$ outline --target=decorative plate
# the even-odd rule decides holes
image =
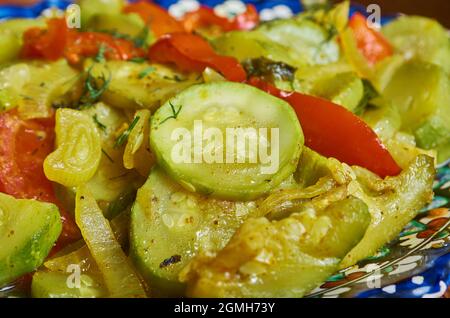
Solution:
[[[435,196],[432,203],[420,211],[416,219],[410,222],[397,238],[379,250],[377,254],[353,266],[335,274],[319,287],[314,290],[308,297],[326,298],[333,297],[355,297],[359,298],[376,297],[434,298],[450,296],[450,159],[446,164],[439,166],[437,175],[434,185]],[[253,3],[259,11],[262,20],[270,20],[280,18],[288,18],[302,11],[300,0],[157,0],[155,2],[167,8],[173,16],[180,17],[187,12],[197,9],[200,4],[204,4],[214,8],[219,15],[232,16],[245,11],[245,3]],[[15,17],[35,17],[52,9],[63,9],[73,2],[69,0],[47,0],[25,8],[12,5],[0,5],[0,19]],[[366,14],[363,6],[352,5],[352,12],[357,11]],[[384,17],[382,23],[387,21],[393,17]]]

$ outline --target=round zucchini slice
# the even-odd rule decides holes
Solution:
[[[152,117],[150,142],[160,164],[172,177],[188,190],[205,194],[224,199],[251,200],[268,192],[295,171],[304,141],[304,137],[297,116],[289,104],[260,90],[244,84],[228,82],[216,82],[193,86],[166,102]]]
[[[148,281],[154,295],[163,296],[182,296],[185,285],[178,280],[180,272],[192,259],[196,255],[206,253],[215,252],[223,248],[234,233],[246,219],[252,216],[257,212],[256,208],[258,201],[240,202],[220,200],[205,197],[188,191],[184,189],[165,174],[159,167],[154,167],[151,172],[144,186],[139,189],[132,209],[130,242],[132,258],[144,277]]]

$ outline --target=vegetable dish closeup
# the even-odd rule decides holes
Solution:
[[[436,167],[450,159],[450,40],[448,31],[434,19],[417,16],[401,15],[380,26],[371,23],[362,13],[350,13],[348,0],[333,6],[314,6],[290,18],[264,21],[251,3],[235,16],[223,16],[205,5],[176,18],[169,11],[150,1],[80,0],[64,12],[52,11],[33,19],[19,18],[0,20],[0,286],[24,297],[48,298],[245,297],[305,297],[336,272],[371,257],[400,233],[432,199]]]

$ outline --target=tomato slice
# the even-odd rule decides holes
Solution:
[[[216,54],[210,44],[205,40],[197,35],[186,33],[173,33],[162,36],[149,50],[149,58],[153,61],[163,63],[175,63],[181,70],[202,72],[206,67],[210,67],[222,73],[228,80],[240,82],[246,80],[246,75],[245,71],[238,61],[234,57],[223,56]]]
[[[123,12],[128,13],[135,13],[141,16],[142,19],[149,25],[155,36],[159,37],[167,33],[180,32],[184,31],[182,24],[172,17],[165,9],[161,7],[156,4],[143,1],[137,1],[139,2],[129,4],[124,7]]]
[[[105,45],[105,56],[107,59],[126,60],[136,57],[143,57],[145,54],[144,50],[137,48],[129,40],[115,38],[108,34],[97,32],[80,32],[68,28],[64,18],[54,18],[47,20],[47,29],[31,28],[24,33],[24,43],[21,54],[22,58],[40,58],[50,60],[55,60],[64,57],[72,64],[78,64],[82,57],[91,57],[97,55],[101,46]]]
[[[248,30],[257,26],[259,22],[259,16],[257,10],[253,5],[249,4],[245,12],[236,16],[234,19],[230,20],[224,17],[218,16],[210,7],[202,6],[195,11],[190,12],[184,15],[182,21],[184,28],[188,33],[201,28],[212,26],[219,26],[223,31],[240,30]]]
[[[132,58],[141,57],[145,57],[145,51],[140,48],[136,48],[129,40],[115,38],[108,34],[96,32],[78,32],[70,34],[68,43],[64,54],[66,59],[72,64],[78,64],[82,57],[91,57],[97,55],[101,46],[105,45],[105,58],[109,60],[128,60]]]
[[[23,35],[23,45],[21,55],[25,58],[44,58],[50,60],[56,60],[63,56],[69,31],[65,20],[61,18],[54,18],[47,20],[47,29],[43,29],[36,27],[31,28],[25,31]]]
[[[383,36],[381,33],[368,26],[365,16],[360,13],[355,13],[351,18],[349,22],[349,26],[352,30],[356,40],[358,48],[368,61],[372,65],[393,54],[393,50],[391,45],[389,43]]]
[[[295,92],[284,92],[258,78],[250,78],[248,83],[288,102],[293,107],[296,112],[302,127],[305,137],[305,145],[327,157],[333,157],[350,165],[357,165],[366,168],[382,177],[399,175],[401,169],[384,146],[375,133],[367,124],[358,117],[343,107],[335,104],[324,99],[306,95]]]
[[[233,24],[227,18],[216,15],[213,9],[205,6],[201,6],[200,8],[195,11],[189,12],[184,15],[182,21],[184,29],[188,32],[192,32],[197,29],[212,26],[219,26],[223,30],[230,30]]]
[[[46,157],[53,149],[55,136],[54,131],[54,118],[43,119],[21,120],[15,109],[0,114],[0,134],[2,141],[0,144],[0,192],[9,194],[17,198],[32,199],[54,203],[59,207],[63,224],[63,230],[57,244],[62,245],[72,242],[80,238],[80,233],[74,221],[69,214],[65,210],[55,196],[52,184],[45,176],[43,169],[43,162]]]

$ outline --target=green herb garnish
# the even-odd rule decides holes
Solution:
[[[110,155],[102,148],[101,150],[102,152],[107,158],[111,163],[114,163],[114,161]]]
[[[99,100],[99,99],[108,87],[112,77],[111,73],[108,69],[108,79],[103,72],[98,78],[97,78],[92,75],[92,69],[97,64],[93,64],[86,72],[87,76],[85,81],[83,93],[79,101],[79,108],[85,108],[90,106]]]
[[[182,108],[182,106],[181,104],[177,110],[175,110],[175,106],[169,101],[169,105],[170,105],[172,111],[172,115],[169,116],[162,121],[161,120],[160,125],[167,121],[167,120],[172,119],[176,119]]]
[[[130,125],[116,140],[114,147],[118,147],[123,145],[127,139],[128,139],[129,135],[136,125],[140,118],[140,116],[136,116],[138,117],[135,117]]]
[[[138,74],[138,78],[141,79],[145,77],[156,70],[156,68],[152,66],[146,68]]]
[[[149,30],[148,26],[145,26],[133,40],[132,38],[132,41],[135,47],[140,48],[145,48],[147,45],[147,39],[149,34]]]
[[[103,43],[101,43],[99,47],[98,53],[97,54],[94,58],[94,61],[97,62],[101,63],[105,62],[105,53],[107,49],[106,45]]]
[[[97,114],[95,114],[94,113],[93,118],[94,121],[101,130],[105,131],[107,127],[105,126],[107,125],[105,125],[98,120]]]
[[[128,61],[136,63],[143,63],[148,59],[141,57],[134,57],[128,60]]]

